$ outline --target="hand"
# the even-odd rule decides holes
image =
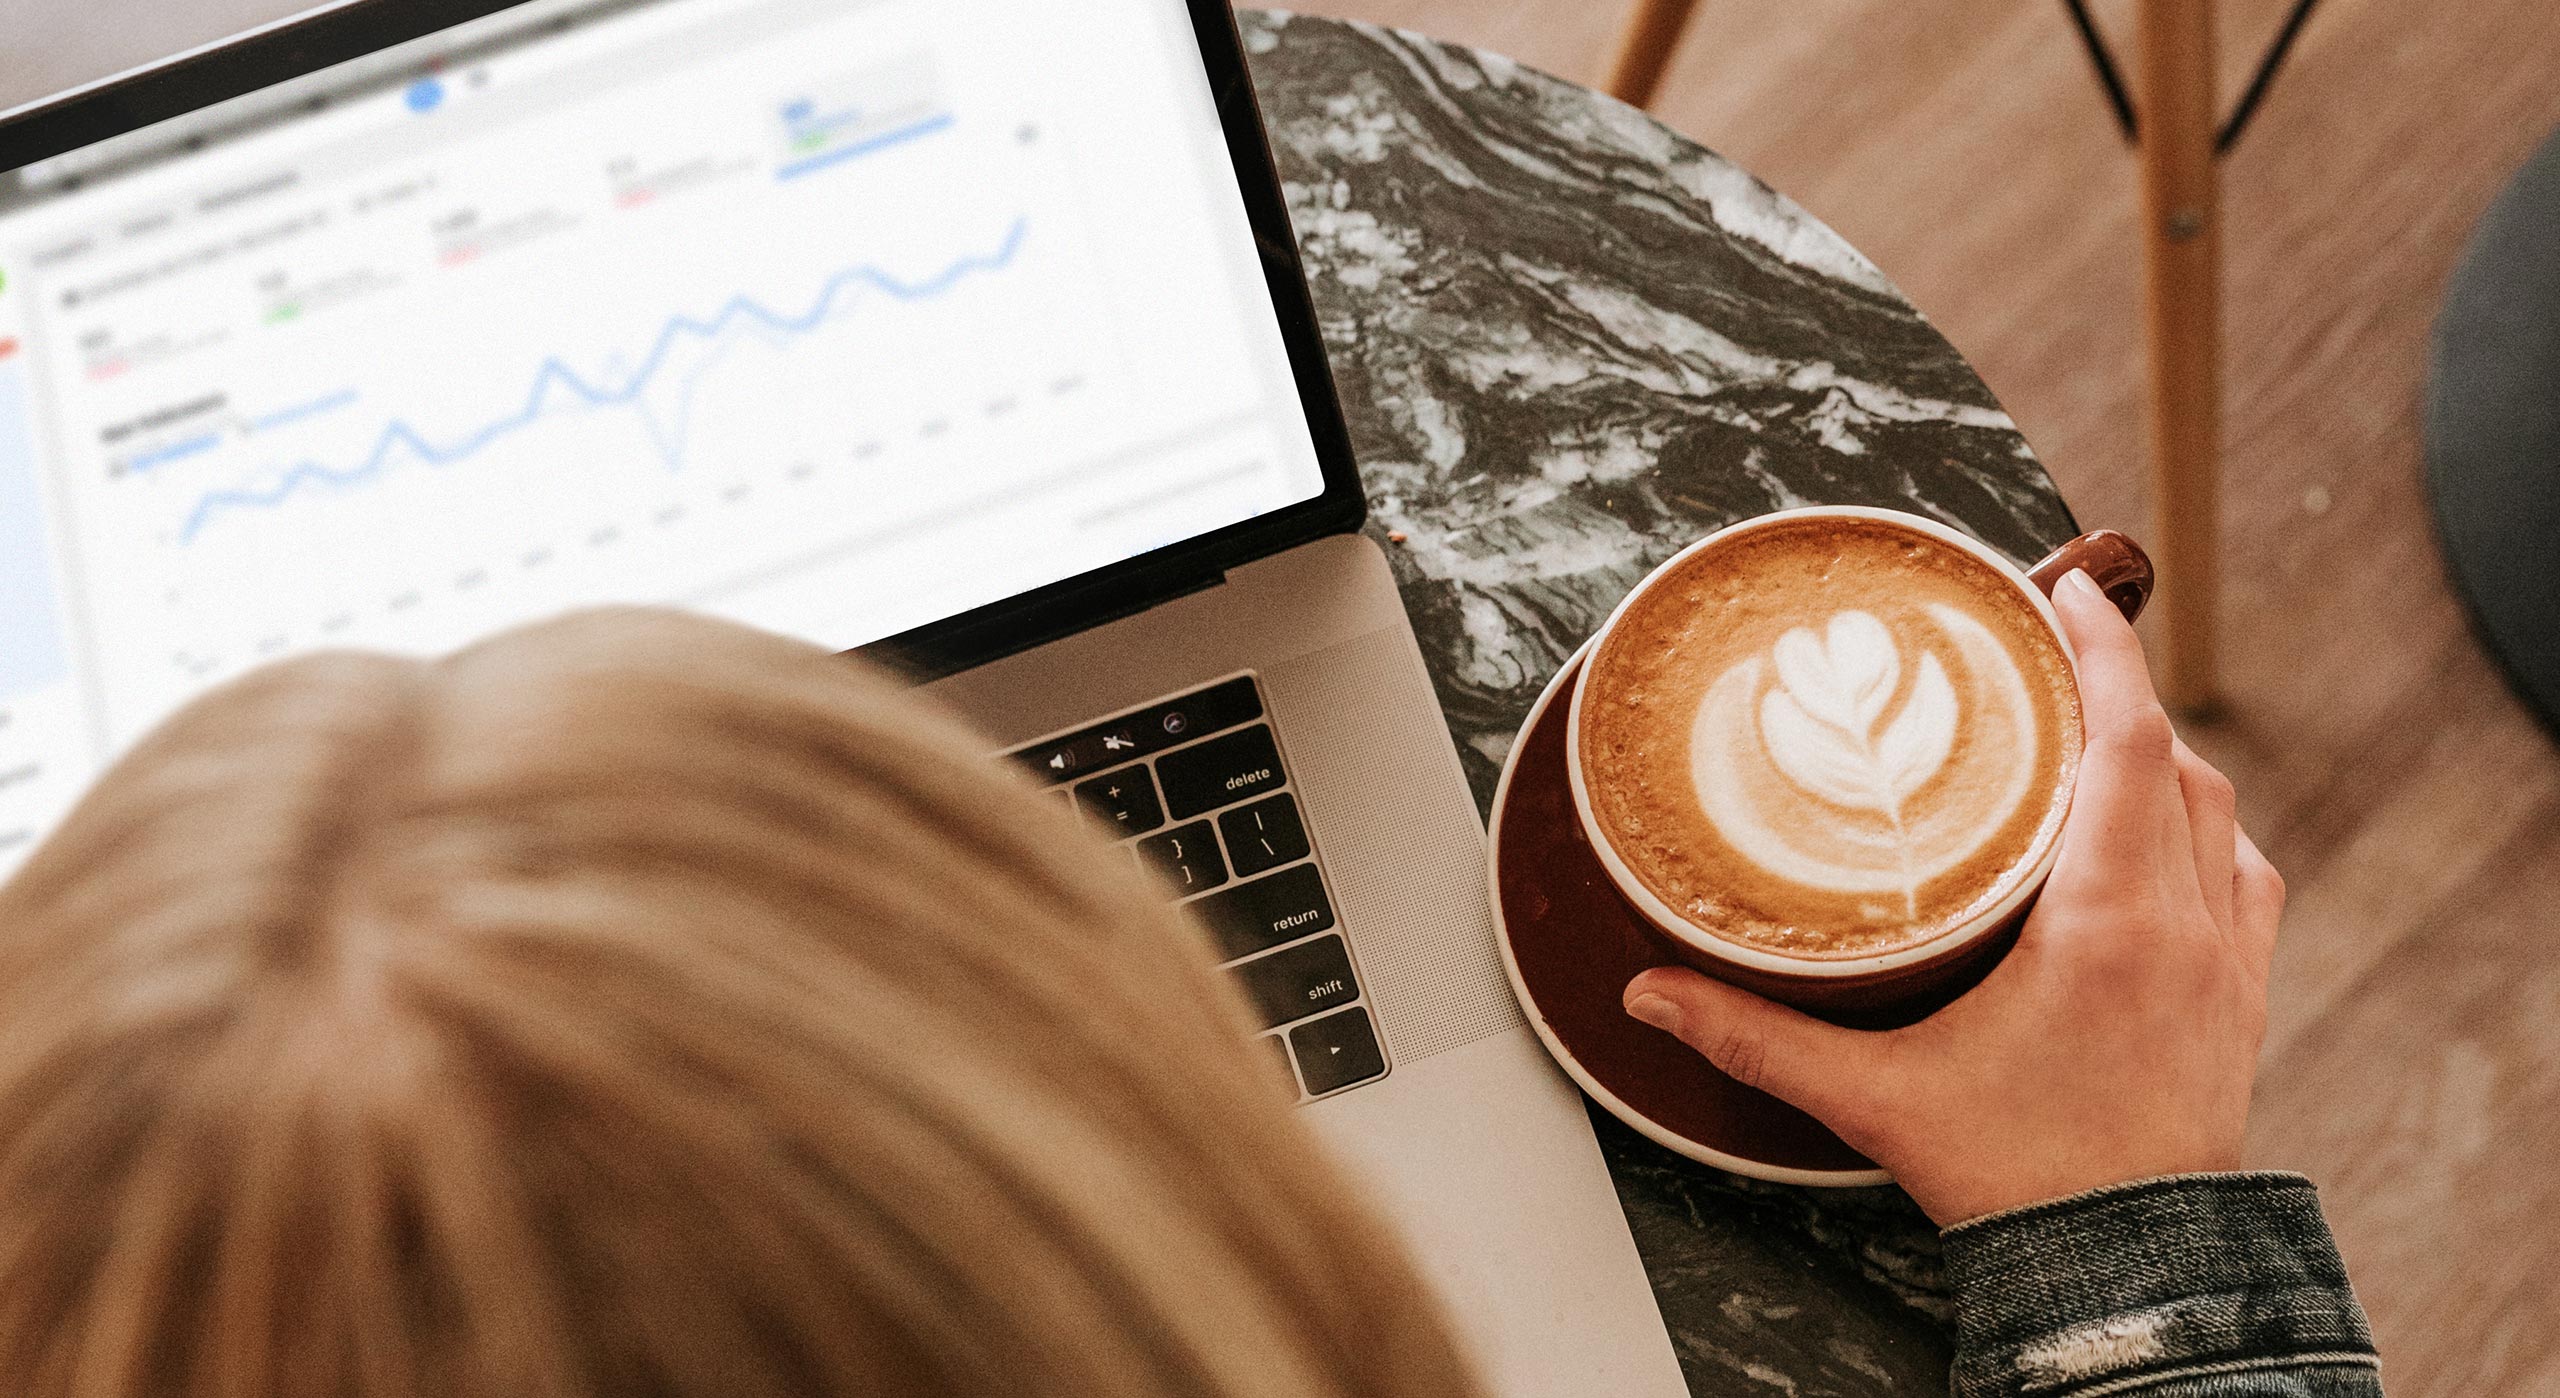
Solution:
[[[2056,591],[2057,609],[2077,655],[2087,746],[2054,871],[2012,951],[1979,986],[1926,1021],[1877,1033],[1833,1026],[1687,969],[1647,970],[1625,989],[1627,1011],[1693,1045],[1726,1073],[1803,1108],[1888,1171],[1940,1225],[2139,1177],[2236,1168],[2265,1020],[2266,980],[2285,892],[2281,880],[2236,821],[2231,783],[2179,741],[2152,689],[2138,636],[2084,573],[2073,572]]]

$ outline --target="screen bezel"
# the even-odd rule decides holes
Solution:
[[[1326,535],[1355,531],[1365,519],[1366,506],[1276,165],[1268,145],[1230,0],[1185,0],[1323,478],[1322,493],[1301,502],[862,646],[857,651],[925,678],[964,669],[1216,584],[1225,571]],[[5,173],[512,8],[528,0],[346,0],[0,115],[0,173]]]

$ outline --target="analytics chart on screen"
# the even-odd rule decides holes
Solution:
[[[0,874],[19,863],[105,764],[187,699],[265,662],[330,647],[429,655],[581,605],[675,604],[850,648],[1316,495],[1322,477],[1184,6],[1171,0],[631,0],[540,2],[0,178]]]

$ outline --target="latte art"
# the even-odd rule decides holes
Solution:
[[[2077,688],[2051,628],[2007,573],[1937,536],[1881,520],[1823,516],[1748,529],[1693,556],[1635,598],[1588,661],[1580,702],[1578,760],[1595,821],[1626,870],[1683,919],[1726,939],[1802,958],[1861,956],[1918,943],[1966,923],[2024,880],[2057,836],[2080,751]]]
[[[1783,635],[1766,662],[1756,657],[1729,668],[1709,689],[1691,731],[1691,757],[1699,804],[1722,837],[1758,866],[1807,886],[1841,894],[1899,894],[1904,916],[1917,916],[1919,890],[1991,842],[2030,791],[2038,733],[2024,678],[1990,631],[1962,611],[1938,603],[1923,609],[1971,680],[1961,700],[1937,651],[1921,650],[1908,689],[1901,688],[1903,657],[1892,633],[1867,611],[1839,612],[1821,634],[1799,627]],[[1916,800],[1948,767],[1969,712],[2004,740],[1970,745],[1968,799],[1927,803]],[[1774,768],[1786,784],[1768,781],[1762,768]]]

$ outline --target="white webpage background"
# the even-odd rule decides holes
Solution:
[[[1070,7],[1015,0],[665,0],[445,67],[0,219],[0,439],[0,512],[0,543],[40,536],[49,559],[0,561],[0,865],[8,869],[101,765],[187,698],[264,660],[336,645],[434,654],[511,625],[593,602],[671,602],[850,647],[1313,495],[1321,481],[1185,14],[1172,0],[1112,0]]]

